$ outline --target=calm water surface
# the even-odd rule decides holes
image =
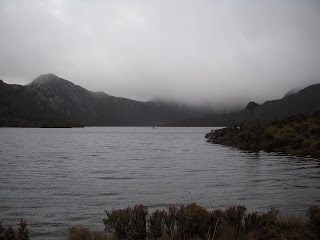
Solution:
[[[6,226],[10,224],[16,226],[21,216],[27,221],[32,239],[62,239],[69,226],[80,225],[97,229],[103,229],[104,210],[111,210],[142,203],[148,206],[150,211],[172,205],[195,202],[209,209],[220,208],[236,204],[242,204],[248,207],[249,211],[267,211],[272,206],[291,213],[304,214],[310,205],[320,205],[320,164],[318,160],[285,156],[271,153],[252,153],[205,142],[204,135],[212,128],[164,128],[124,127],[92,127],[76,129],[40,129],[0,128],[0,221]]]

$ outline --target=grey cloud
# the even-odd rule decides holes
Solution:
[[[51,0],[46,1],[36,0],[0,0],[0,78],[9,83],[26,84],[39,74],[51,72],[89,89],[97,91],[104,91],[108,94],[142,100],[148,100],[154,98],[167,98],[181,101],[218,103],[253,100],[260,101],[281,97],[290,89],[307,85],[314,82],[320,82],[320,23],[320,1],[294,1],[290,0],[270,1],[241,0],[227,1],[127,1],[71,0],[67,1]]]

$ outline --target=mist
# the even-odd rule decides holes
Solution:
[[[296,1],[292,0],[262,1],[178,1],[133,1],[71,0],[67,1],[13,0],[0,0],[0,78],[7,83],[27,84],[39,75],[45,73],[53,73],[76,84],[93,91],[103,91],[111,95],[143,101],[154,99],[169,100],[195,105],[232,106],[242,105],[251,100],[261,103],[267,100],[282,98],[289,90],[320,82],[320,13],[320,1]]]

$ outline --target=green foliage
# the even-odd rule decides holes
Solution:
[[[316,158],[320,158],[320,119],[316,113],[311,115],[305,114],[300,114],[274,120],[271,124],[266,125],[262,125],[257,121],[245,127],[234,126],[212,131],[205,136],[209,142],[237,147],[241,149],[255,151],[263,150],[267,151],[282,152],[295,155],[304,156],[308,155]]]
[[[251,111],[252,111],[258,107],[260,105],[255,102],[251,101],[247,104],[246,109],[247,109]]]
[[[255,109],[260,105],[255,102],[252,101],[248,103],[246,107],[246,109],[250,111],[250,118],[252,122],[252,114]]]

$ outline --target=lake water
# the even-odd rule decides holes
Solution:
[[[131,127],[88,127],[90,128],[56,129],[0,128],[0,221],[5,227],[9,224],[16,226],[22,216],[27,222],[32,239],[62,239],[69,226],[84,226],[102,230],[104,226],[102,220],[105,216],[105,210],[117,209],[142,203],[148,206],[150,211],[172,205],[186,204],[194,202],[211,210],[237,204],[243,204],[251,211],[265,212],[273,206],[285,212],[304,215],[310,205],[320,205],[320,160],[292,157],[271,153],[251,153],[206,142],[204,135],[212,128],[171,128]]]

